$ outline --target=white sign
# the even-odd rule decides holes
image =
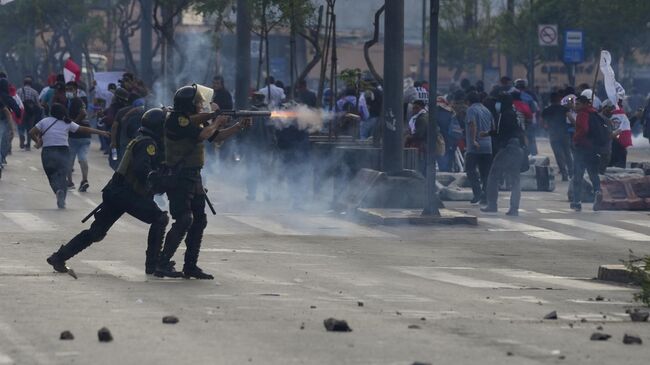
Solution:
[[[566,33],[565,46],[567,48],[573,48],[578,49],[583,47],[583,32],[581,31],[567,31]]]
[[[555,24],[539,24],[538,27],[538,37],[540,46],[558,46],[558,26]]]

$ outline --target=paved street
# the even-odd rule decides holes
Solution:
[[[40,164],[39,153],[14,150],[0,185],[0,364],[410,364],[417,360],[434,364],[588,364],[640,364],[650,357],[650,324],[630,322],[625,310],[639,306],[632,301],[634,289],[592,280],[600,264],[615,264],[628,257],[628,249],[640,254],[650,254],[649,212],[592,212],[590,203],[582,213],[570,212],[566,198],[567,184],[559,182],[555,193],[524,192],[520,218],[504,216],[507,203],[502,192],[499,215],[480,215],[478,207],[462,201],[447,206],[479,216],[479,226],[395,227],[366,226],[313,208],[300,213],[284,207],[283,202],[247,202],[241,185],[223,182],[223,170],[206,183],[219,215],[210,217],[199,265],[216,276],[216,281],[159,280],[144,275],[145,225],[129,217],[120,221],[104,240],[69,261],[80,279],[53,273],[45,258],[85,226],[79,221],[101,200],[99,190],[111,175],[105,159],[93,145],[89,193],[70,193],[66,211],[58,211]],[[352,333],[327,333],[322,321],[329,317],[348,320]],[[96,331],[105,325],[112,331],[114,342],[98,343]],[[638,347],[621,343],[625,333],[639,335],[646,343]],[[589,341],[595,331],[613,335],[607,342]],[[175,325],[162,324],[161,317],[175,314],[181,321]],[[76,338],[72,341],[59,341],[59,333],[69,329]],[[556,310],[559,320],[541,320],[547,313]],[[647,150],[631,152],[632,160],[647,155]],[[182,250],[175,260],[182,263]]]

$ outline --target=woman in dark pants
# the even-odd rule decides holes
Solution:
[[[51,187],[56,195],[58,208],[64,209],[67,189],[67,175],[70,167],[69,160],[69,151],[68,136],[69,132],[78,132],[105,135],[109,135],[108,132],[98,130],[86,127],[82,127],[70,120],[67,115],[67,111],[64,105],[55,103],[51,105],[50,113],[51,117],[47,117],[38,122],[29,132],[30,136],[35,142],[35,148],[43,147],[41,156],[43,167],[48,178]]]

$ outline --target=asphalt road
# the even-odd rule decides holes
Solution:
[[[641,364],[650,357],[650,344],[623,345],[623,334],[634,334],[650,342],[650,323],[631,323],[625,310],[640,306],[631,299],[635,289],[592,280],[600,264],[615,264],[627,257],[630,249],[639,254],[650,253],[650,218],[647,212],[592,212],[588,204],[581,214],[569,211],[564,182],[552,193],[524,192],[520,218],[481,214],[469,203],[448,204],[452,208],[479,214],[479,227],[391,227],[367,226],[312,208],[298,212],[286,207],[285,201],[247,202],[240,184],[226,171],[219,171],[207,181],[219,215],[210,217],[199,265],[216,276],[216,281],[162,280],[144,276],[145,225],[129,217],[119,222],[103,242],[99,242],[68,262],[80,279],[53,272],[44,259],[84,227],[79,220],[101,200],[99,190],[111,175],[106,163],[93,146],[89,193],[70,193],[66,211],[58,211],[40,165],[39,152],[14,152],[0,182],[0,364],[410,364],[416,361],[438,364]],[[352,333],[327,333],[322,321],[330,317],[348,320]],[[106,325],[115,337],[111,343],[98,343],[97,330]],[[589,341],[593,331],[613,336],[606,342]],[[176,315],[181,322],[174,325],[161,323],[164,315]],[[69,329],[76,338],[71,341],[59,341],[59,333]],[[649,156],[647,149],[631,151],[631,160]],[[559,320],[542,320],[546,314],[555,310]],[[183,262],[181,249],[175,261]]]

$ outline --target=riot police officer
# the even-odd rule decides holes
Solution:
[[[214,142],[225,139],[246,127],[250,121],[240,121],[228,129],[219,130],[229,119],[219,115],[216,104],[212,104],[213,113],[200,113],[206,101],[198,91],[196,85],[179,88],[174,97],[173,111],[167,116],[164,133],[165,149],[165,164],[173,173],[173,182],[166,190],[169,201],[170,212],[174,221],[167,235],[155,275],[159,277],[180,277],[202,279],[213,279],[212,275],[203,272],[197,265],[198,258],[204,229],[207,225],[207,217],[205,213],[206,191],[202,184],[201,171],[204,164],[204,141]],[[185,241],[187,246],[182,273],[176,272],[170,262],[181,241],[187,235]]]
[[[169,219],[166,212],[161,211],[153,200],[153,192],[148,181],[149,174],[157,169],[162,161],[163,153],[160,149],[166,112],[161,109],[155,108],[147,111],[142,117],[142,126],[139,131],[139,135],[128,144],[123,158],[112,178],[102,191],[103,195],[103,200],[98,210],[94,215],[95,220],[89,229],[82,231],[69,242],[47,258],[47,262],[58,272],[68,272],[66,261],[94,243],[102,240],[115,222],[126,212],[130,215],[150,225],[146,254],[145,269],[146,274],[153,274],[155,270]]]

